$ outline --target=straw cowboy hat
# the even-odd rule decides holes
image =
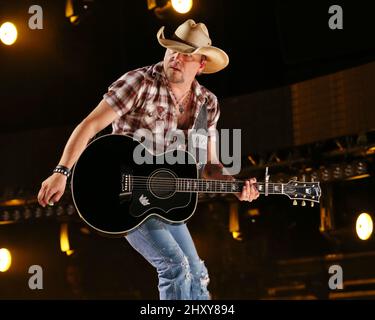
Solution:
[[[194,20],[190,19],[179,26],[172,37],[172,39],[166,39],[164,35],[164,27],[160,28],[157,34],[157,38],[160,45],[171,50],[185,54],[199,54],[207,56],[206,66],[202,73],[208,74],[217,72],[225,68],[229,62],[229,57],[224,51],[211,45],[211,39],[210,39],[207,27],[202,23],[196,24]]]

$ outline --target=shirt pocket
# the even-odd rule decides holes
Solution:
[[[151,125],[149,124],[154,123],[157,121],[165,121],[166,119],[167,114],[168,110],[168,106],[158,103],[160,104],[156,104],[152,103],[154,104],[146,104],[144,108],[144,115],[143,119],[146,125]]]

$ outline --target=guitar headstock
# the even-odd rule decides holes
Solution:
[[[314,206],[314,203],[319,203],[321,195],[321,190],[319,182],[309,182],[293,181],[293,180],[288,182],[288,183],[284,185],[284,193],[292,200],[294,205],[297,205],[297,201],[302,201],[302,206],[306,206],[306,202],[310,202],[312,207]]]

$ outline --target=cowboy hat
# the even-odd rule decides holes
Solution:
[[[160,28],[157,34],[157,38],[160,45],[168,49],[185,54],[200,54],[206,56],[206,65],[203,72],[208,74],[217,72],[225,68],[229,62],[229,57],[224,51],[211,45],[211,38],[210,40],[207,27],[202,23],[196,24],[194,20],[190,19],[179,26],[172,37],[172,39],[165,38],[164,31],[165,26]]]

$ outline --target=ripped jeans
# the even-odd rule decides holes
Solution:
[[[160,300],[210,300],[210,295],[207,288],[209,281],[207,269],[204,263],[199,257],[189,231],[187,227],[186,223],[178,224],[171,224],[163,221],[157,217],[151,217],[136,229],[128,233],[125,237],[132,247],[142,255],[157,270],[159,282],[158,285]]]

